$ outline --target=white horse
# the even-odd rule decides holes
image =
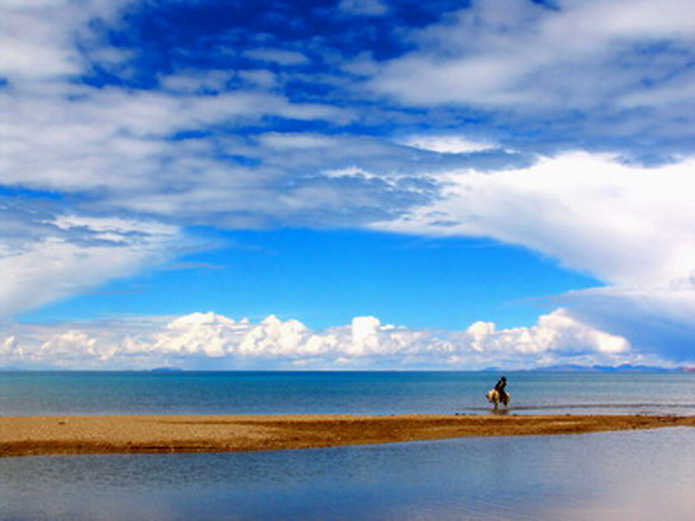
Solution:
[[[494,410],[498,410],[500,402],[507,408],[510,400],[510,394],[506,392],[504,397],[501,396],[498,390],[493,388],[486,395],[487,400],[494,405]]]

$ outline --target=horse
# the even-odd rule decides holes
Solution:
[[[500,402],[507,408],[510,400],[510,394],[505,392],[505,396],[501,396],[498,390],[493,388],[486,395],[487,400],[494,405],[494,411],[498,410]]]

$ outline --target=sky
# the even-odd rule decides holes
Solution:
[[[695,365],[695,0],[434,0],[426,2],[411,0],[5,0],[0,6],[0,368],[51,369],[452,369],[523,369],[573,365],[688,367]]]

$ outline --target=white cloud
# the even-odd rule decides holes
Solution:
[[[438,178],[447,186],[443,197],[398,219],[376,224],[374,228],[405,233],[444,236],[488,236],[508,243],[522,245],[558,259],[564,266],[590,274],[608,283],[624,286],[663,288],[681,284],[691,285],[695,271],[695,214],[691,194],[695,193],[695,160],[654,168],[646,168],[621,164],[609,157],[577,152],[540,160],[529,168],[490,172],[462,171],[443,174]]]
[[[424,28],[412,37],[418,49],[385,65],[373,78],[372,87],[377,91],[395,96],[405,102],[420,105],[456,103],[523,109],[602,107],[607,103],[618,103],[623,97],[648,103],[648,97],[635,97],[638,92],[648,92],[656,85],[685,81],[692,87],[695,79],[683,61],[683,51],[693,44],[695,32],[695,1],[672,0],[659,2],[640,0],[622,2],[613,0],[559,1],[556,8],[547,8],[536,3],[511,0],[479,0],[439,24]],[[673,102],[679,101],[680,94],[675,90]],[[663,89],[662,101],[670,89]],[[675,44],[670,50],[665,42]]]
[[[566,310],[560,309],[540,318],[534,327],[498,330],[494,324],[479,322],[462,331],[454,332],[419,330],[383,324],[375,317],[357,317],[348,325],[313,331],[297,320],[283,320],[270,316],[258,323],[238,321],[212,313],[195,313],[164,322],[160,319],[134,323],[90,323],[43,327],[15,324],[8,328],[3,345],[3,357],[7,366],[54,365],[64,367],[138,368],[172,364],[184,368],[205,366],[219,368],[248,367],[262,368],[266,367],[368,368],[372,367],[411,368],[427,367],[477,369],[499,365],[511,368],[523,368],[565,363],[618,365],[627,362],[664,361],[643,356],[633,351],[628,341],[593,328],[572,317]]]
[[[444,153],[465,153],[478,152],[497,148],[497,145],[486,142],[467,139],[463,137],[455,135],[428,135],[424,136],[412,136],[404,140],[403,143],[412,147]]]
[[[4,150],[0,158],[0,181],[3,185],[51,191],[111,194],[118,192],[125,202],[133,196],[165,192],[179,194],[194,185],[206,184],[197,180],[209,171],[215,179],[242,177],[241,184],[253,177],[260,186],[268,183],[263,175],[252,176],[247,169],[234,167],[229,160],[219,158],[221,147],[217,138],[177,141],[172,139],[177,133],[213,129],[213,134],[220,135],[219,128],[251,123],[268,116],[300,120],[328,120],[347,123],[351,117],[346,110],[316,103],[293,103],[280,93],[263,91],[273,80],[270,72],[264,70],[235,72],[226,70],[196,71],[185,70],[158,77],[161,90],[128,88],[118,85],[91,87],[74,80],[81,74],[91,74],[95,65],[111,71],[116,62],[131,58],[133,50],[112,47],[104,36],[104,27],[113,30],[123,29],[120,15],[130,1],[99,0],[85,3],[62,0],[3,2],[0,15],[6,28],[0,41],[0,75],[7,83],[0,88],[0,104],[4,108],[0,129]],[[303,55],[277,49],[265,49],[266,58],[298,62]],[[232,90],[228,83],[242,76],[253,79]]]
[[[526,247],[558,260],[564,267],[589,274],[609,285],[603,289],[572,293],[564,297],[568,305],[591,323],[631,338],[645,348],[687,356],[687,349],[676,348],[692,336],[695,319],[695,206],[691,203],[695,189],[695,161],[689,160],[656,168],[647,168],[624,165],[609,157],[578,153],[569,153],[553,158],[544,158],[530,168],[491,172],[452,172],[439,178],[447,188],[443,197],[400,218],[376,224],[377,229],[421,235],[448,236],[483,236]],[[642,331],[645,324],[650,324],[652,332]],[[602,314],[615,318],[612,322],[601,318]]]
[[[213,223],[225,226],[243,226],[234,214],[250,216],[254,226],[266,219],[293,219],[297,214],[306,221],[331,221],[331,212],[342,219],[357,215],[344,209],[354,207],[364,214],[367,207],[379,212],[417,200],[433,192],[425,178],[422,183],[352,180],[349,186],[333,181],[326,171],[363,165],[373,171],[391,173],[401,176],[417,173],[434,153],[414,150],[370,138],[302,133],[266,132],[254,138],[216,135],[173,140],[168,137],[178,131],[201,129],[236,118],[253,119],[267,113],[297,118],[342,118],[341,110],[309,104],[290,104],[280,96],[251,92],[173,95],[166,93],[77,88],[78,100],[66,99],[62,92],[37,96],[6,92],[8,110],[3,124],[4,146],[0,166],[0,182],[6,186],[84,194],[83,204],[98,206],[100,211],[111,209],[144,212],[184,223]],[[438,165],[461,163],[466,159],[453,157]],[[382,198],[387,194],[393,203],[385,206]],[[403,162],[405,152],[411,160]]]
[[[96,0],[88,2],[72,2],[64,0],[12,0],[3,2],[0,8],[3,29],[0,33],[0,75],[20,83],[27,81],[51,81],[80,73],[86,65],[86,56],[80,52],[75,44],[77,39],[89,39],[88,22],[96,19],[116,23],[119,11],[131,0]]]
[[[249,91],[218,94],[193,94],[177,95],[166,93],[64,87],[67,92],[21,93],[8,88],[0,93],[6,112],[0,127],[3,138],[3,153],[0,159],[0,183],[6,186],[84,194],[83,203],[98,205],[100,210],[113,209],[150,213],[186,222],[224,222],[224,214],[253,213],[257,219],[319,206],[321,199],[294,194],[287,205],[277,204],[288,195],[282,182],[295,176],[316,180],[324,163],[314,152],[322,138],[316,136],[292,137],[269,134],[255,143],[237,137],[216,135],[182,139],[170,139],[173,133],[256,120],[265,114],[298,119],[342,119],[342,110],[313,104],[292,104],[280,96]],[[356,150],[356,140],[324,138],[330,147],[320,147],[328,164],[346,161],[351,151],[339,146],[347,144]],[[396,151],[369,141],[362,153],[374,156],[371,161],[395,162]],[[293,138],[295,148],[303,138],[307,150],[280,155],[279,150],[290,145]],[[233,161],[230,157],[244,158],[254,166]],[[320,188],[335,193],[336,189]]]
[[[573,353],[585,353],[589,351],[607,355],[625,353],[630,350],[630,344],[626,339],[591,328],[571,317],[565,309],[558,309],[550,314],[539,317],[538,324],[530,328],[521,327],[498,331],[494,323],[486,322],[477,322],[470,326],[466,331],[473,340],[471,346],[478,352],[483,353],[493,351],[505,352],[514,351],[523,355],[553,352]]]
[[[187,242],[177,227],[152,222],[109,218],[99,218],[63,215],[49,221],[35,225],[36,236],[32,239],[25,238],[21,240],[6,238],[0,248],[0,315],[12,315],[35,308],[57,299],[77,295],[116,278],[128,276],[148,266],[160,264],[178,252]]]

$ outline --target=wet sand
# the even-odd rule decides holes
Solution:
[[[346,445],[357,445],[483,436],[551,435],[683,426],[695,427],[695,417],[603,415],[538,415],[534,416],[496,415],[418,415],[384,416],[316,415],[258,416],[84,416],[58,417],[0,417],[0,457],[57,454],[205,452],[250,451],[313,448]]]

